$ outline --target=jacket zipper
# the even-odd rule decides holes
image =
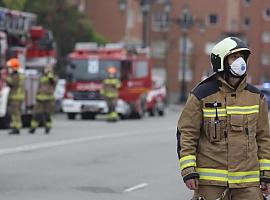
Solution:
[[[245,132],[247,136],[247,140],[248,150],[249,148],[249,132],[248,127],[245,127]]]
[[[225,143],[227,140],[228,134],[226,130],[224,130]]]

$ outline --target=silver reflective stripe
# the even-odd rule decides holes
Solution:
[[[229,179],[232,180],[239,180],[246,179],[255,178],[259,178],[259,176],[257,175],[251,175],[237,176],[230,176],[229,174]]]
[[[185,165],[189,163],[194,163],[196,161],[193,159],[189,159],[191,160],[186,160],[181,162],[181,165]]]
[[[268,163],[260,163],[260,167],[270,167],[270,164]]]
[[[193,166],[196,167],[196,156],[192,155],[187,155],[189,156],[185,156],[180,159],[180,169],[183,170],[185,168]]]
[[[214,173],[200,172],[199,174],[203,176],[215,177],[219,177],[226,178],[229,176],[226,174]]]

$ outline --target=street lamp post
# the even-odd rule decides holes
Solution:
[[[148,27],[149,23],[148,25],[148,16],[150,9],[151,0],[141,0],[140,2],[141,8],[143,19],[142,36],[142,45],[143,47],[147,47],[149,42],[148,40],[149,38],[148,39],[149,34]]]
[[[190,27],[192,26],[193,22],[193,18],[187,6],[184,6],[183,10],[182,11],[182,16],[179,20],[179,24],[181,29],[182,35],[182,39],[181,44],[182,42],[181,49],[181,67],[182,77],[181,82],[179,102],[182,103],[186,101],[187,99],[187,87],[186,80],[187,64],[188,64],[187,59],[188,52],[187,51],[187,33]]]

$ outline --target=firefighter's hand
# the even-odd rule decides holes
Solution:
[[[197,189],[198,185],[198,179],[196,178],[192,179],[190,179],[185,181],[186,186],[191,190],[193,190]]]
[[[261,189],[264,195],[267,196],[270,194],[270,184],[265,182],[261,182]]]

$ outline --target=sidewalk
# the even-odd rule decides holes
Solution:
[[[184,104],[169,104],[167,107],[170,111],[177,112],[183,111],[182,110],[184,106]]]

